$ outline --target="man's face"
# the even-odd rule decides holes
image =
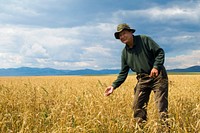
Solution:
[[[132,32],[127,30],[124,30],[120,32],[119,35],[119,39],[120,39],[122,43],[127,44],[131,42],[132,40],[132,36],[133,38]]]

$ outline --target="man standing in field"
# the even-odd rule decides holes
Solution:
[[[119,24],[117,28],[117,32],[114,33],[115,38],[119,40],[126,45],[122,51],[121,60],[121,70],[117,78],[112,85],[106,88],[105,92],[105,96],[109,96],[117,88],[124,82],[127,77],[130,68],[133,72],[136,72],[138,81],[134,89],[134,100],[133,105],[134,117],[138,123],[143,122],[147,120],[147,107],[151,91],[153,91],[155,95],[155,101],[157,105],[161,120],[165,120],[167,118],[168,106],[168,78],[167,73],[164,66],[163,67],[164,61],[164,50],[153,40],[149,37],[144,35],[140,35],[134,36],[135,29],[131,29],[128,24]]]

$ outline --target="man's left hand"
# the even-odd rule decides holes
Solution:
[[[150,75],[149,76],[149,77],[153,77],[154,78],[158,76],[158,70],[155,68],[154,67],[151,71]]]

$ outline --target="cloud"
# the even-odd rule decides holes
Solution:
[[[21,66],[22,60],[23,62],[23,57],[17,54],[12,54],[14,53],[10,54],[12,53],[0,53],[1,67],[2,68],[17,67]]]
[[[118,22],[122,22],[125,20],[130,23],[131,23],[135,24],[131,26],[136,26],[141,27],[146,25],[147,29],[155,28],[155,26],[159,28],[178,28],[182,27],[183,29],[183,24],[186,28],[188,27],[186,26],[193,25],[193,28],[196,27],[200,28],[199,24],[200,22],[200,2],[194,2],[190,3],[188,2],[184,2],[174,3],[172,2],[165,5],[159,5],[149,6],[149,8],[143,8],[135,10],[119,10],[113,13],[112,18],[113,20],[117,20]]]
[[[11,0],[9,1],[5,1],[1,2],[0,7],[1,8],[0,15],[1,23],[5,24],[24,25],[32,26],[45,27],[57,28],[60,27],[67,27],[80,26],[85,25],[93,21],[99,20],[99,17],[106,12],[109,12],[114,9],[107,6],[113,3],[113,1],[99,1],[97,4],[96,1],[89,0],[85,0],[84,2],[81,0],[58,0],[60,1],[54,0],[39,0],[29,1],[25,0],[15,1]]]
[[[111,49],[105,45],[109,45],[113,47],[111,43],[114,44],[113,39],[113,32],[111,35],[112,30],[114,26],[112,24],[100,23],[96,25],[82,26],[67,28],[48,28],[26,27],[9,25],[5,26],[0,26],[3,30],[0,31],[0,36],[3,40],[1,44],[2,46],[0,53],[6,53],[11,55],[15,55],[16,57],[20,57],[18,63],[13,63],[12,57],[13,56],[8,56],[12,61],[10,61],[10,67],[15,66],[40,66],[57,68],[62,69],[79,69],[83,67],[99,69],[105,67],[101,60],[106,60],[109,56],[111,61],[112,54]],[[3,61],[6,58],[0,57]]]
[[[167,63],[166,67],[169,69],[178,68],[185,68],[190,67],[194,65],[199,65],[200,67],[200,50],[194,50],[190,53],[184,54],[173,57],[171,57],[167,58],[166,65]]]
[[[24,55],[24,56],[41,58],[45,58],[49,56],[46,49],[42,46],[38,44],[34,44],[32,45],[27,45],[29,46],[26,45],[22,46],[20,53],[23,53]]]
[[[161,46],[165,48],[167,53],[170,54],[174,53],[175,54],[182,54],[189,51],[193,50],[200,49],[200,40],[199,35],[200,37],[200,32],[193,32],[177,31],[177,30],[173,33],[171,30],[170,34],[166,35],[162,35],[156,38]]]
[[[165,9],[160,8],[162,7],[156,7],[141,11],[140,14],[142,13],[146,14],[147,18],[148,16],[151,21],[159,21],[167,23],[169,23],[169,21],[174,21],[173,23],[179,22],[178,23],[182,22],[185,23],[191,22],[194,23],[199,23],[200,19],[200,13],[199,11],[200,5],[196,5],[192,7],[194,8],[184,7],[180,7],[176,6],[167,8]]]
[[[112,51],[108,48],[103,47],[99,45],[95,45],[91,47],[87,47],[83,49],[84,51],[83,57],[84,56],[87,58],[97,58],[99,54],[100,55],[104,57],[108,57],[109,56],[110,58],[111,54]]]
[[[15,1],[9,0],[11,1],[2,1],[0,5],[1,10],[0,15],[1,22],[0,23],[0,60],[5,64],[0,67],[16,67],[20,66],[49,67],[61,69],[75,69],[90,68],[94,69],[115,68],[120,68],[120,63],[121,51],[124,46],[120,41],[115,39],[113,34],[116,30],[117,23],[126,22],[130,24],[130,26],[136,28],[136,34],[146,34],[152,37],[166,52],[166,64],[168,68],[188,66],[189,64],[174,61],[183,55],[187,55],[187,58],[195,55],[195,50],[199,51],[200,21],[200,2],[194,2],[162,1],[156,0],[147,3],[145,0],[140,0],[132,2],[126,0],[122,2],[115,3],[111,0],[95,2],[90,0],[83,1],[79,0],[71,1],[73,0],[62,0],[58,1],[54,0],[44,0],[26,1],[28,0]],[[190,65],[196,64],[196,59],[191,57]]]

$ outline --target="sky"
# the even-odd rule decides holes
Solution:
[[[163,48],[165,52],[165,62],[164,64],[167,69],[184,68],[196,65],[200,65],[200,0],[122,0],[49,0],[0,0],[0,59],[1,63],[0,68],[36,67],[41,68],[50,68],[66,70],[91,69],[99,70],[102,69],[120,69],[121,65],[121,52],[125,45],[118,40],[114,38],[114,33],[118,24],[123,23],[129,24],[131,28],[137,29],[134,35],[145,35],[149,36]]]

